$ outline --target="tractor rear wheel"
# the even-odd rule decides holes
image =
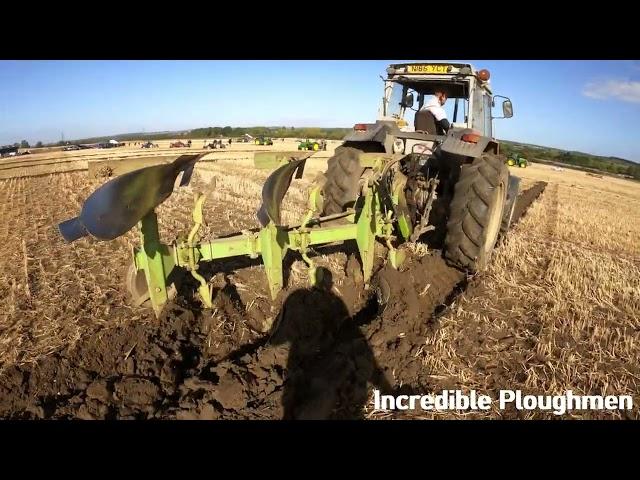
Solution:
[[[496,155],[485,153],[470,164],[462,165],[459,179],[455,186],[453,198],[451,202],[445,242],[445,258],[456,266],[472,273],[482,270],[488,265],[499,234],[506,202],[509,177],[508,168]]]
[[[353,206],[358,196],[359,190],[359,181],[364,169],[360,164],[359,157],[361,150],[355,148],[342,146],[337,148],[335,155],[328,160],[328,168],[325,174],[326,180],[323,190],[323,216],[340,213]]]

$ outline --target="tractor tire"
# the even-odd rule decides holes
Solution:
[[[340,147],[336,149],[335,155],[328,160],[328,168],[325,174],[326,180],[323,190],[323,216],[340,213],[353,206],[359,194],[359,181],[364,169],[360,164],[359,157],[361,150],[349,147]]]
[[[509,166],[513,166],[515,165],[515,161],[510,159],[508,160],[508,164]]]
[[[453,198],[451,202],[445,242],[445,258],[453,265],[470,273],[474,273],[485,269],[489,263],[500,232],[507,195],[509,176],[508,168],[498,157],[489,153],[484,153],[470,164],[462,165],[459,178],[455,186]]]

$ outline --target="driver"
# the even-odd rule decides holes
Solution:
[[[430,134],[443,135],[448,132],[450,125],[444,108],[447,98],[447,93],[438,89],[416,114],[415,123],[415,131],[425,131]]]

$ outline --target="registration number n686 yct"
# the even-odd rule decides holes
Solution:
[[[422,65],[407,65],[407,73],[422,74],[442,74],[447,73],[451,70],[449,65],[440,65],[424,64]]]

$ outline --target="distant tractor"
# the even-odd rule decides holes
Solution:
[[[326,150],[326,143],[324,140],[318,141],[310,141],[308,138],[304,141],[300,142],[298,146],[298,150],[313,151]]]
[[[254,139],[256,140],[254,141],[255,145],[273,145],[273,141],[271,138],[262,136],[260,136]]]
[[[170,148],[185,148],[183,147],[190,148],[191,146],[191,140],[189,140],[189,141],[185,143],[181,141],[178,141],[170,143]]]
[[[526,158],[519,154],[515,153],[508,156],[507,163],[508,166],[516,166],[516,165],[521,168],[525,168],[528,166],[528,162]]]
[[[213,142],[206,145],[205,146],[204,148],[207,149],[223,149],[227,146],[222,143],[222,140],[214,140]]]

